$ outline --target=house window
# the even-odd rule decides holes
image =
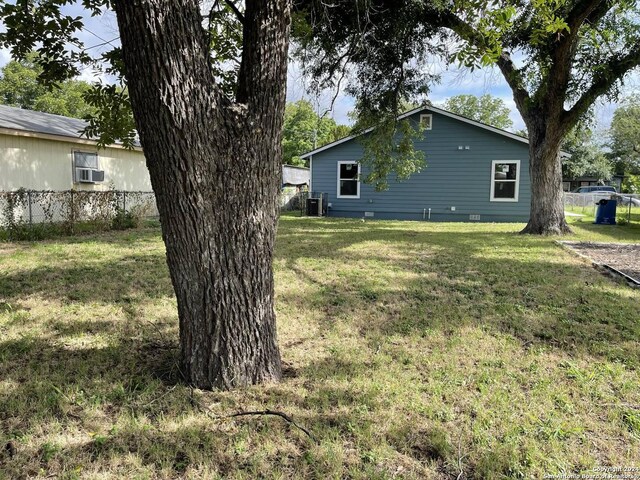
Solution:
[[[426,130],[431,130],[432,128],[432,114],[421,114],[420,117],[420,123],[422,127]]]
[[[97,180],[99,180],[98,161],[98,156],[96,152],[91,152],[73,151],[74,181],[77,183],[83,183],[88,182],[93,183]]]
[[[510,161],[496,160],[492,162],[492,169],[491,192],[490,201],[514,202],[518,202],[520,169],[520,160]]]
[[[360,180],[359,182],[360,167],[358,163],[349,161],[338,161],[337,198],[359,198],[360,194]]]

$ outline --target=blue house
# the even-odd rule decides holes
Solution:
[[[363,217],[370,218],[445,221],[525,222],[529,219],[531,194],[530,187],[528,139],[429,105],[404,113],[399,119],[407,118],[413,122],[422,122],[425,127],[424,139],[415,142],[415,147],[425,152],[427,167],[402,182],[389,181],[388,191],[376,192],[374,186],[361,181],[367,174],[366,168],[358,163],[363,155],[363,148],[355,136],[347,137],[302,155],[310,163],[312,192],[321,192],[326,195],[327,215],[339,217]]]

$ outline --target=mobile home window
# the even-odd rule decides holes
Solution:
[[[98,157],[97,153],[87,152],[74,151],[74,164],[76,168],[88,168],[98,170]]]
[[[518,202],[520,169],[520,161],[492,161],[492,168],[491,194],[490,201]]]
[[[97,181],[102,181],[98,176],[98,155],[94,152],[73,151],[73,177],[75,183],[94,183]]]
[[[340,161],[338,164],[338,185],[337,198],[359,198],[360,192],[360,183],[359,178],[360,168],[358,162]]]

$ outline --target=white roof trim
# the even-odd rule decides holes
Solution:
[[[422,106],[409,111],[399,116],[397,120],[401,120],[425,110],[455,119],[469,124],[504,136],[523,143],[529,144],[528,138],[476,121],[433,106]],[[338,140],[319,148],[301,155],[300,158],[304,159],[333,147],[351,140],[359,136],[373,131],[375,127],[371,127],[356,135],[352,135]],[[571,156],[566,152],[560,151],[562,156]]]
[[[44,133],[4,127],[0,127],[0,135],[4,135],[24,137],[34,138],[47,140],[58,141],[83,145],[88,145],[97,146],[97,140],[88,138],[74,137],[57,134]],[[102,148],[126,149],[126,147],[121,144],[116,143],[116,144],[107,145]],[[130,150],[135,151],[142,152],[142,146],[136,145]]]

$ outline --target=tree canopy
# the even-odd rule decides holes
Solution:
[[[38,78],[43,72],[43,67],[37,63],[37,53],[31,52],[22,60],[12,60],[2,67],[0,74],[0,104],[77,118],[83,118],[93,114],[96,110],[83,99],[91,87],[87,82],[71,79],[56,83],[48,87],[43,85]]]
[[[594,136],[592,129],[585,122],[581,122],[569,132],[562,143],[562,149],[572,154],[569,158],[563,158],[563,176],[566,178],[575,178],[585,176],[590,176],[602,181],[610,179],[613,173],[613,164],[603,147],[603,145],[598,143]]]
[[[610,130],[612,155],[616,159],[619,171],[634,174],[640,174],[640,95],[632,95],[624,100],[614,113]]]
[[[333,118],[318,115],[309,101],[305,100],[300,100],[296,102],[287,104],[285,111],[282,142],[283,150],[283,164],[298,165],[304,165],[305,161],[300,159],[300,155],[314,149],[349,135],[350,127],[343,125],[338,125]]]
[[[444,109],[482,123],[503,129],[512,129],[513,123],[509,116],[511,112],[503,100],[488,94],[480,96],[465,94],[452,96],[444,102],[443,107]]]

